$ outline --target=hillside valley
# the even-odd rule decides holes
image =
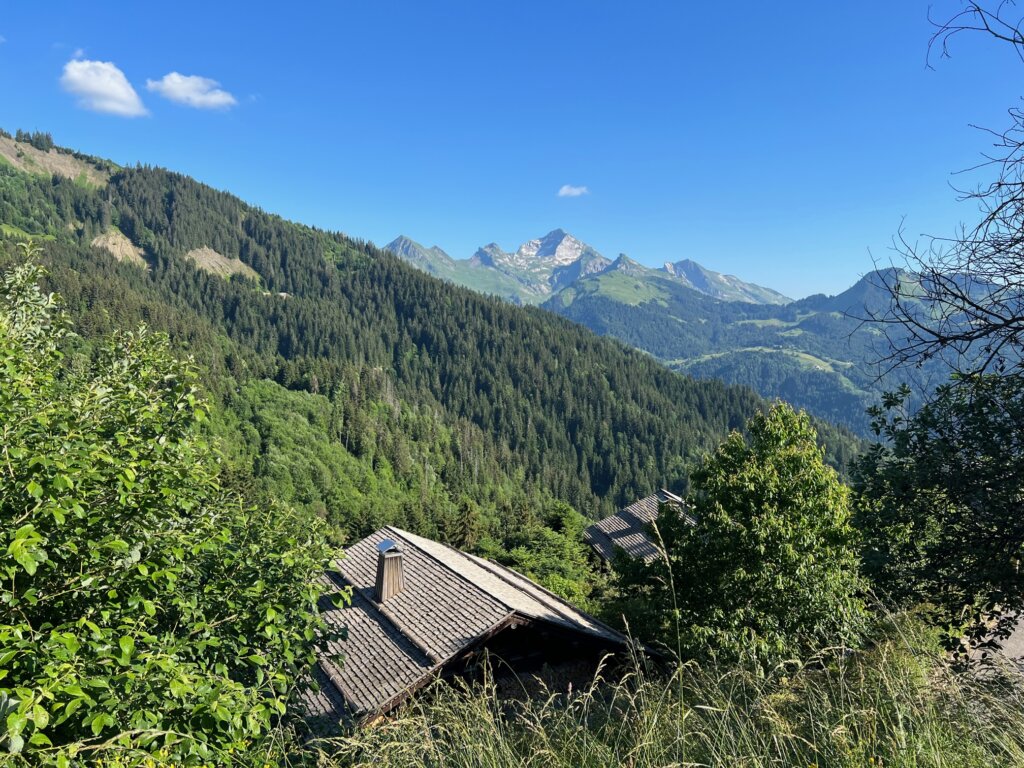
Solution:
[[[644,355],[540,309],[518,307],[435,279],[364,242],[286,221],[178,174],[150,167],[118,168],[105,160],[6,139],[0,150],[0,214],[6,263],[17,258],[17,243],[28,237],[42,247],[52,289],[59,291],[83,341],[142,323],[169,334],[174,346],[197,360],[207,386],[220,404],[214,424],[237,471],[252,476],[265,491],[329,517],[342,540],[389,522],[450,541],[506,550],[544,521],[534,518],[527,500],[564,503],[593,518],[660,486],[684,489],[690,464],[763,404],[751,390],[674,374]],[[842,467],[857,446],[850,435],[821,424],[833,461]]]
[[[750,387],[766,398],[780,398],[829,421],[843,424],[865,436],[870,422],[865,412],[884,390],[900,383],[877,365],[888,354],[887,340],[880,326],[864,322],[871,312],[883,312],[890,298],[886,286],[896,275],[884,272],[871,272],[838,296],[818,295],[794,301],[775,291],[706,268],[687,259],[652,269],[622,255],[612,261],[562,230],[556,230],[541,238],[526,242],[512,255],[493,244],[483,247],[470,259],[455,261],[437,247],[426,248],[403,236],[384,247],[417,267],[443,279],[517,302],[539,303],[541,307],[650,354],[671,368],[703,379],[717,379]]]
[[[253,764],[349,765],[351,753],[398,755],[392,765],[415,765],[437,728],[494,727],[490,742],[544,756],[552,732],[576,755],[580,737],[621,764],[652,745],[631,743],[636,727],[665,730],[638,764],[663,765],[666,748],[711,764],[735,764],[733,750],[709,750],[672,724],[729,711],[737,739],[756,740],[759,752],[822,760],[824,741],[792,736],[790,722],[809,733],[840,734],[827,756],[901,755],[906,739],[902,723],[843,730],[879,699],[907,708],[931,732],[951,733],[986,765],[1007,743],[977,736],[988,717],[1011,723],[1020,711],[1002,698],[955,710],[945,643],[960,641],[918,609],[894,615],[861,597],[872,583],[908,591],[902,606],[938,594],[935,563],[959,563],[972,553],[973,507],[951,504],[961,527],[944,529],[930,500],[958,496],[1013,518],[1018,507],[1020,382],[982,380],[979,400],[948,388],[911,420],[890,414],[891,449],[720,379],[742,377],[839,421],[870,398],[865,361],[883,336],[855,316],[885,306],[887,280],[920,287],[913,275],[878,272],[841,294],[780,304],[720,300],[689,265],[652,271],[623,256],[608,262],[563,233],[529,242],[513,256],[520,280],[553,293],[539,306],[522,306],[442,279],[366,242],[284,220],[183,175],[152,167],[121,168],[98,158],[0,135],[0,361],[14,385],[2,393],[5,533],[13,624],[3,625],[7,753],[92,749],[155,754],[170,764],[232,764],[241,752]],[[493,631],[530,639],[519,613],[496,614],[483,636],[461,624],[490,604],[457,600],[434,580],[471,584],[463,569],[427,577],[416,558],[474,565],[493,595],[543,595],[550,627],[537,636],[578,663],[577,647],[564,640],[566,618],[587,611],[664,649],[665,671],[621,653],[625,679],[584,678],[571,708],[546,694],[563,682],[543,664],[544,693],[513,710],[501,688],[446,686],[445,668],[416,644],[438,620],[414,589],[441,596],[443,630],[464,645],[449,660],[455,671]],[[308,741],[314,723],[309,676],[333,668],[333,694],[350,702],[346,680],[373,680],[381,707],[392,707],[391,673],[404,664],[378,654],[366,626],[399,628],[425,673],[400,691],[417,702],[393,713],[403,730],[358,727],[332,708],[328,724],[344,743]],[[586,537],[595,519],[662,497],[661,487],[685,495],[693,516],[664,505],[657,514],[660,556],[599,562]],[[404,609],[373,589],[373,560],[395,555],[393,534],[411,563]],[[978,559],[1017,589],[1016,549],[981,548]],[[920,505],[910,523],[941,531],[925,548],[884,505]],[[341,548],[367,566],[365,583],[343,587],[335,565]],[[987,634],[995,606],[981,604],[971,619],[971,632]],[[442,763],[488,753],[457,738]],[[609,718],[621,732],[588,722],[610,700]],[[152,741],[153,727],[170,724],[179,736]],[[938,610],[956,609],[960,628],[964,599],[955,595]],[[744,657],[787,673],[748,671]],[[794,657],[814,663],[789,675]]]

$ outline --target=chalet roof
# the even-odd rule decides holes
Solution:
[[[588,527],[583,535],[585,539],[604,560],[613,561],[617,549],[621,549],[631,557],[647,561],[657,557],[657,549],[647,532],[646,526],[656,520],[660,504],[675,504],[682,508],[685,503],[682,498],[662,488],[656,493],[643,498]]]
[[[347,628],[347,638],[323,647],[314,677],[322,691],[304,693],[303,705],[310,721],[336,724],[347,715],[358,716],[387,711],[458,658],[502,630],[516,623],[542,622],[617,646],[627,644],[624,636],[512,570],[396,528],[387,526],[348,548],[324,582],[327,592],[352,586],[352,604],[339,608],[325,595],[320,608],[329,626]],[[404,588],[382,604],[376,601],[375,584],[379,543],[387,539],[395,541],[403,556]]]

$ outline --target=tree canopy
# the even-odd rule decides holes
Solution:
[[[899,235],[896,246],[909,271],[889,272],[890,305],[874,317],[888,326],[890,367],[908,367],[940,362],[952,378],[932,392],[913,393],[906,387],[890,394],[872,411],[875,433],[884,440],[861,459],[855,473],[859,526],[864,530],[866,570],[882,593],[903,604],[923,603],[945,629],[951,646],[994,644],[1008,635],[1024,602],[1024,583],[1019,572],[1024,533],[1020,519],[1024,461],[1022,429],[1024,381],[1024,112],[1018,107],[1009,109],[1010,125],[1003,131],[985,131],[994,142],[974,171],[992,174],[978,186],[961,190],[961,199],[973,204],[977,217],[948,237],[926,237],[921,245]],[[954,37],[977,33],[1011,47],[1019,57],[1024,55],[1024,19],[1013,2],[970,2],[936,25],[929,53],[950,56]],[[915,413],[909,398],[922,394],[926,404]]]
[[[688,515],[666,505],[651,530],[663,553],[649,563],[620,559],[619,589],[631,606],[645,631],[686,656],[712,655],[726,661],[744,658],[760,665],[803,656],[827,646],[850,642],[857,637],[865,612],[858,594],[861,586],[848,491],[832,468],[826,465],[808,416],[778,402],[765,414],[757,414],[747,423],[748,437],[734,431],[693,474]]]
[[[875,412],[876,428],[885,441],[872,447],[861,459],[854,472],[859,526],[864,532],[866,572],[882,592],[902,604],[925,603],[956,646],[966,634],[973,643],[1007,636],[1024,604],[1024,577],[1019,568],[1024,549],[1024,386],[1021,376],[971,375],[939,388],[930,402],[911,416],[902,408],[906,390],[891,395]]]

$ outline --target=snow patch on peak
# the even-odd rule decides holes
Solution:
[[[515,254],[517,261],[524,262],[536,258],[541,246],[541,240],[537,239],[533,239],[521,244]]]
[[[574,263],[587,254],[598,256],[597,252],[589,246],[570,235],[561,229],[556,229],[539,239],[534,239],[522,244],[516,254],[517,259],[524,261],[531,260],[542,260],[556,266],[564,266]]]

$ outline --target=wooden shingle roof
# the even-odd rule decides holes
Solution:
[[[314,677],[322,691],[305,693],[302,702],[309,721],[322,723],[386,712],[453,662],[505,628],[520,622],[542,622],[570,632],[582,633],[613,646],[625,646],[626,637],[510,569],[396,528],[387,526],[348,548],[325,583],[329,591],[351,586],[352,598],[349,606],[337,607],[326,597],[320,608],[328,625],[347,628],[347,638],[322,647]],[[404,588],[380,605],[374,592],[378,553],[377,545],[386,539],[394,540],[403,555]]]
[[[682,498],[662,488],[656,493],[641,499],[588,527],[584,534],[584,538],[605,561],[612,561],[618,548],[631,557],[647,561],[657,557],[658,551],[647,530],[648,525],[656,520],[660,506],[664,504],[678,505],[682,513],[684,505]]]

